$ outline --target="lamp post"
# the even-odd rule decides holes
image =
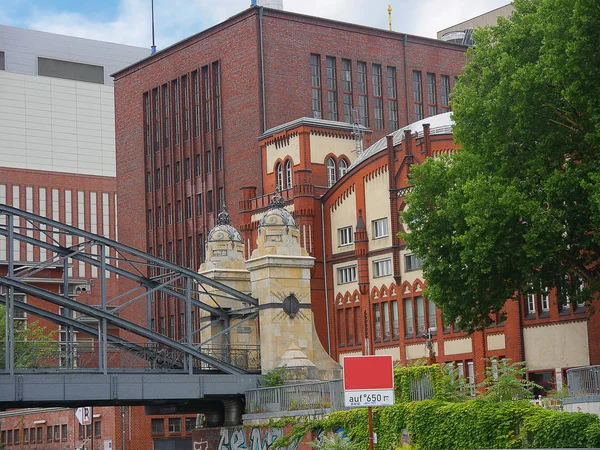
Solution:
[[[428,357],[427,361],[428,365],[436,364],[436,358],[432,340],[433,335],[437,333],[437,327],[429,327],[427,333],[423,336],[426,338],[425,345],[428,351]]]

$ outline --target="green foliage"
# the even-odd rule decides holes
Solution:
[[[529,399],[533,398],[532,388],[542,388],[535,383],[526,379],[527,371],[526,362],[521,362],[511,363],[509,359],[498,361],[496,365],[492,365],[492,359],[486,358],[486,377],[483,382],[476,386],[483,389],[482,394],[483,399],[497,402],[524,399]]]
[[[262,387],[272,387],[281,386],[285,384],[285,379],[286,365],[278,367],[266,372],[260,377]]]
[[[457,403],[428,400],[420,402],[399,403],[389,407],[374,409],[373,414],[374,430],[378,436],[377,450],[395,450],[400,445],[403,429],[409,431],[414,450],[459,450],[482,449],[600,447],[600,421],[594,414],[559,412],[542,408],[524,400],[518,401],[490,402],[479,398],[465,402]],[[292,435],[296,438],[317,430],[329,432],[343,428],[352,442],[362,449],[368,448],[367,410],[364,408],[337,412],[322,420],[315,420],[299,424],[289,436],[289,442],[293,442]],[[276,444],[284,445],[285,440],[278,440]]]
[[[423,164],[413,166],[410,178],[414,188],[407,198],[408,207],[402,215],[411,232],[403,236],[409,248],[424,259],[423,271],[428,283],[426,294],[441,309],[446,324],[460,318],[459,325],[468,331],[485,326],[507,301],[523,293],[542,293],[556,287],[560,301],[590,301],[592,294],[600,289],[600,265],[596,264],[600,248],[600,164],[600,53],[597,48],[600,37],[600,11],[597,0],[515,0],[515,11],[510,20],[500,20],[498,26],[474,31],[476,46],[469,49],[465,68],[453,95],[454,136],[461,149],[454,155],[429,159]],[[581,290],[581,280],[585,280],[586,288]]]
[[[442,367],[443,376],[439,385],[439,393],[437,392],[436,398],[451,402],[460,402],[468,400],[472,398],[471,393],[473,386],[467,383],[464,376],[459,368],[450,363],[451,364],[444,364]]]
[[[444,377],[441,367],[436,364],[428,366],[422,365],[406,367],[394,367],[394,381],[396,402],[407,402],[411,401],[410,393],[411,391],[410,386],[412,380],[421,380],[425,377],[429,377],[431,381],[434,393],[435,399],[444,399],[443,379]]]
[[[333,433],[331,434],[322,436],[319,441],[313,442],[308,443],[309,446],[318,450],[360,450],[361,448],[358,444],[353,442],[347,437],[340,433]]]

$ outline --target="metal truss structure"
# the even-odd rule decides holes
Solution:
[[[123,373],[208,375],[225,374],[240,376],[260,372],[260,355],[258,346],[234,347],[228,344],[228,336],[234,328],[257,316],[258,301],[254,298],[188,269],[99,235],[15,208],[0,204],[0,251],[6,254],[6,262],[0,264],[0,304],[4,305],[5,330],[0,355],[0,374],[16,376],[29,373],[76,374],[86,373],[104,375]],[[178,311],[184,311],[178,319],[182,339],[178,340],[153,330],[151,325],[152,305],[158,301],[180,302]],[[18,318],[26,314],[55,324],[61,336],[35,342],[20,338]],[[79,268],[91,267],[95,274],[93,289],[100,292],[98,304],[89,304],[81,300],[90,299],[76,295],[89,288],[89,280],[72,277],[74,264]],[[120,294],[108,296],[107,280],[118,279]],[[201,342],[201,332],[210,327],[212,331],[211,337]],[[14,256],[27,254],[27,262]],[[24,293],[28,302],[20,301]],[[231,308],[232,301],[240,307]],[[193,327],[200,319],[200,327]]]

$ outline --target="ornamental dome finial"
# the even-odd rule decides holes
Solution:
[[[224,202],[218,215],[217,220],[218,225],[229,225],[231,222],[231,218],[226,209]]]

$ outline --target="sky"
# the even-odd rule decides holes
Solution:
[[[144,47],[151,47],[151,0],[1,0],[0,5],[0,24]],[[393,31],[435,38],[437,31],[509,3],[509,0],[411,0],[299,0],[283,0],[284,10],[379,28],[388,28],[388,3],[392,6]],[[156,45],[159,50],[222,21],[249,7],[251,0],[154,0]]]

